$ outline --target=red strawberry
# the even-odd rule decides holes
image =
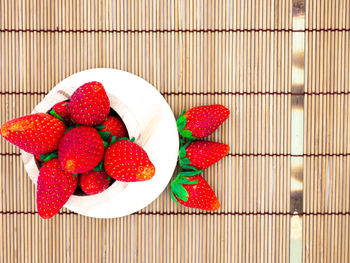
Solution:
[[[177,177],[171,184],[171,194],[172,198],[176,203],[179,202],[185,206],[192,208],[196,208],[204,210],[212,211],[216,210],[220,208],[220,204],[217,199],[215,194],[209,185],[201,175],[197,175],[190,177],[185,177],[180,174]]]
[[[60,118],[64,121],[68,123],[72,122],[71,121],[69,111],[68,109],[69,101],[66,100],[58,103],[54,105],[50,111],[50,114],[60,119]]]
[[[64,170],[68,172],[75,173],[83,173],[91,170],[100,163],[103,157],[104,149],[104,145],[103,141],[97,131],[91,127],[87,127],[82,126],[71,129],[67,132],[63,137],[59,145],[58,150],[58,154],[61,165]]]
[[[155,172],[155,168],[148,156],[146,152],[138,145],[128,140],[120,140],[109,146],[106,150],[104,160],[104,168],[108,175],[115,179],[119,181],[128,182],[133,182],[149,180],[154,176]]]
[[[29,115],[12,120],[5,123],[1,128],[1,135],[7,140],[25,151],[29,153],[36,154],[46,154],[57,150],[58,145],[60,140],[63,136],[66,129],[65,125],[61,121],[54,117],[48,114],[44,113],[37,113],[35,114]]]
[[[60,165],[59,160],[55,158],[43,164],[40,170],[37,185],[37,192],[36,194],[37,198],[36,203],[37,201],[38,212],[41,217],[45,219],[51,218],[53,216],[60,210],[74,192],[77,186],[78,182],[78,176],[74,176],[70,173],[63,170]]]
[[[228,145],[222,143],[206,141],[193,141],[195,142],[190,142],[181,147],[179,152],[180,160],[180,164],[182,168],[187,169],[191,169],[195,168],[201,170],[203,170],[207,168],[220,160],[226,155],[227,155],[230,149]]]
[[[102,122],[100,126],[102,127],[103,126],[99,131],[104,132],[109,132],[110,134],[109,139],[108,137],[108,141],[109,143],[114,135],[116,140],[117,139],[124,137],[128,137],[128,133],[126,128],[125,125],[122,120],[113,116],[108,116],[106,120]]]
[[[101,171],[90,171],[86,173],[81,174],[80,179],[80,185],[83,191],[87,194],[91,195],[99,193],[103,191],[108,188],[110,182],[110,178],[103,170]]]
[[[202,106],[196,107],[191,109],[184,113],[182,113],[177,121],[178,130],[183,137],[194,139],[203,138],[213,133],[228,117],[230,113],[229,109],[221,105],[217,104],[216,105]]]
[[[93,82],[86,83],[81,86],[72,94],[69,105],[69,112],[73,121],[78,124],[83,125],[92,126],[96,125],[100,123],[108,116],[110,109],[110,103],[108,97],[104,88],[102,84],[95,81]]]

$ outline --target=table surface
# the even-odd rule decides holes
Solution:
[[[80,0],[74,1],[2,0],[0,4],[0,88],[1,108],[0,123],[29,113],[58,82],[72,74],[89,68],[104,67],[121,69],[135,74],[147,80],[161,92],[177,117],[183,109],[201,105],[220,103],[231,109],[230,118],[208,139],[229,144],[230,154],[217,164],[204,171],[203,175],[212,187],[221,203],[220,210],[209,213],[176,205],[171,201],[169,186],[154,203],[135,214],[118,219],[97,219],[85,217],[63,209],[52,220],[43,220],[38,216],[35,201],[35,188],[25,172],[18,149],[1,138],[0,203],[0,262],[289,262],[300,256],[302,262],[349,262],[350,228],[350,2],[346,0],[334,1],[330,0],[280,1],[275,0],[249,1],[228,0],[166,1]],[[299,112],[301,122],[302,153],[293,153],[293,116]],[[292,181],[293,157],[301,160],[300,180]],[[297,27],[293,13],[298,8],[305,10],[301,29]],[[300,66],[293,56],[299,43],[304,53]],[[297,76],[302,76],[301,91],[296,95],[293,89]],[[300,197],[298,207],[293,205],[294,194]],[[300,111],[292,106],[295,99],[299,100]],[[296,42],[297,34],[301,34],[303,42]],[[293,240],[302,240],[295,245]]]

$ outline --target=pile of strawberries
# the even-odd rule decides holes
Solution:
[[[41,165],[37,185],[36,201],[39,215],[43,218],[51,218],[59,211],[77,189],[79,184],[82,191],[89,195],[99,193],[108,188],[112,180],[127,182],[145,181],[151,179],[155,173],[155,168],[145,151],[138,145],[128,138],[126,127],[120,118],[111,114],[109,99],[102,84],[98,82],[89,82],[79,87],[72,95],[69,101],[61,102],[55,105],[49,113],[38,113],[22,117],[6,122],[1,128],[1,134],[5,139],[27,152],[35,155]]]
[[[202,176],[199,175],[202,171],[220,160],[227,155],[230,149],[228,145],[221,143],[202,140],[197,140],[208,136],[214,132],[228,117],[230,113],[229,109],[221,105],[217,105],[201,106],[193,108],[181,114],[177,121],[177,126],[180,134],[183,138],[181,141],[181,147],[179,151],[179,160],[182,170],[171,184],[171,194],[172,198],[176,203],[180,203],[188,207],[211,211],[216,210],[220,208],[220,204],[214,192]]]
[[[45,219],[53,217],[63,206],[73,193],[81,191],[89,195],[100,193],[109,187],[112,181],[133,182],[143,181],[151,179],[155,173],[155,168],[145,151],[140,146],[129,139],[127,130],[122,120],[110,107],[110,101],[102,84],[98,82],[89,82],[79,87],[72,95],[69,101],[60,102],[53,106],[49,113],[38,113],[25,116],[6,122],[1,128],[1,134],[5,139],[27,152],[35,155],[40,169],[37,185],[36,201],[39,215]],[[219,209],[220,205],[213,190],[200,174],[204,170],[224,157],[229,151],[229,146],[222,143],[199,140],[210,135],[228,118],[230,111],[222,105],[209,105],[196,107],[182,113],[177,121],[177,127],[182,138],[179,153],[179,162],[182,170],[171,184],[171,196],[174,201],[189,207],[212,211]]]

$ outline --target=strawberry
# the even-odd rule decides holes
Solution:
[[[230,113],[229,109],[221,105],[217,104],[216,105],[200,106],[191,109],[186,112],[181,114],[177,121],[177,126],[180,133],[183,137],[193,139],[203,138],[213,133],[228,117]]]
[[[81,174],[80,179],[80,185],[82,190],[87,194],[91,195],[99,193],[103,191],[108,188],[110,181],[110,177],[103,170],[101,171],[92,171],[94,170]]]
[[[70,123],[71,121],[71,120],[68,108],[69,102],[68,100],[57,103],[53,106],[49,113],[54,116],[61,120],[65,121],[66,123]]]
[[[108,116],[110,109],[110,103],[108,97],[104,88],[102,84],[98,82],[94,81],[94,82],[85,83],[76,90],[72,95],[68,106],[70,115],[72,120],[76,123],[81,125],[92,126],[99,124]]]
[[[220,208],[220,204],[214,192],[209,185],[202,176],[197,174],[191,177],[183,176],[185,174],[189,172],[185,172],[179,174],[175,180],[171,184],[171,194],[172,198],[176,203],[180,202],[182,204],[187,207],[200,209],[210,211],[216,210]]]
[[[78,176],[73,176],[73,174],[67,172],[62,169],[59,162],[58,158],[55,158],[45,163],[44,163],[40,170],[38,179],[37,184],[37,194],[36,192],[37,201],[36,199],[39,214],[43,219],[48,219],[55,215],[63,206],[74,192],[77,186],[78,182]]]
[[[59,145],[58,150],[58,154],[61,165],[64,170],[68,172],[75,173],[83,173],[91,170],[100,163],[103,157],[104,149],[104,145],[103,141],[97,131],[91,127],[81,126],[69,130],[63,137]]]
[[[128,140],[119,140],[114,143],[107,148],[105,152],[104,163],[104,168],[108,175],[115,179],[119,181],[128,182],[133,182],[149,180],[154,176],[155,172],[155,168],[149,158],[147,154],[140,146],[133,142]]]
[[[196,169],[203,170],[207,168],[220,160],[227,155],[230,149],[228,145],[222,143],[206,141],[196,141],[192,142],[188,142],[180,148],[179,154],[180,164],[183,169],[191,169],[195,168]]]
[[[28,153],[37,154],[46,154],[57,150],[58,145],[65,132],[66,128],[63,122],[56,118],[46,113],[37,113],[17,118],[7,122],[1,127],[1,135],[7,140]]]
[[[116,139],[118,139],[124,137],[128,137],[128,133],[126,128],[125,125],[122,120],[113,116],[108,116],[106,120],[104,121],[99,125],[94,128],[96,128],[101,132],[107,132],[110,134],[108,140],[109,143],[114,135]]]

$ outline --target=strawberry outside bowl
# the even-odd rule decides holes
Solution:
[[[116,181],[101,193],[94,195],[72,195],[64,207],[82,215],[99,218],[113,218],[125,216],[134,213],[150,204],[164,191],[172,176],[176,166],[178,156],[179,140],[175,118],[171,108],[157,89],[140,77],[120,70],[103,68],[97,68],[83,71],[70,76],[56,85],[34,109],[32,113],[47,112],[57,103],[69,99],[78,87],[87,82],[96,81],[101,82],[104,86],[110,101],[112,109],[117,112],[124,122],[128,131],[130,138],[135,137],[135,142],[144,148],[156,169],[154,177],[148,181],[132,183],[127,183]],[[21,151],[25,168],[32,181],[36,184],[39,173],[39,169],[33,154]]]

